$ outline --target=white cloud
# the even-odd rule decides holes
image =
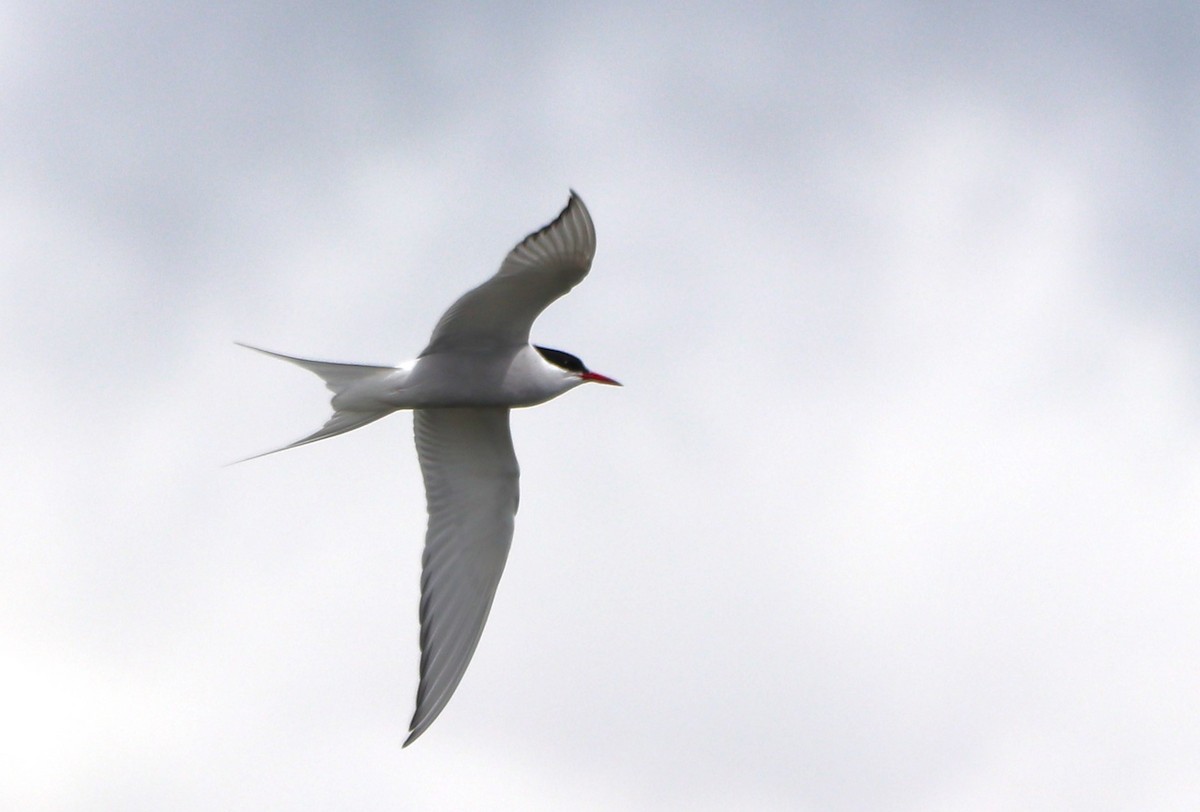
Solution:
[[[48,47],[61,19],[43,16],[27,84],[4,75],[5,145],[0,322],[6,363],[0,629],[6,737],[0,801],[9,807],[491,808],[519,797],[523,808],[1178,808],[1195,794],[1196,632],[1197,367],[1187,271],[1195,240],[1176,223],[1196,184],[1165,127],[1190,80],[1140,37],[1170,24],[1063,12],[1034,26],[1023,9],[929,20],[917,6],[877,4],[820,18],[801,12],[676,16],[578,8],[432,19],[355,8],[308,17],[259,6],[225,19],[198,12],[76,17],[64,50]],[[344,360],[387,361],[417,350],[441,308],[484,275],[524,232],[552,217],[570,183],[588,199],[601,235],[595,275],[538,323],[538,336],[628,384],[622,391],[585,391],[514,418],[525,487],[513,555],[476,660],[448,711],[416,746],[400,751],[415,681],[417,572],[424,508],[405,415],[330,442],[231,469],[220,464],[300,437],[326,416],[319,383],[232,346],[234,338]]]

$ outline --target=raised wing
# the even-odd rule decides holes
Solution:
[[[507,408],[418,409],[414,413],[415,440],[426,489],[429,518],[423,558],[420,611],[422,653],[417,703],[405,747],[419,737],[444,708],[457,687],[478,644],[511,543],[518,502],[519,471],[512,443]]]
[[[594,226],[583,201],[572,190],[567,206],[553,222],[528,236],[509,253],[498,271],[491,279],[460,297],[440,319],[422,356],[453,349],[495,348],[525,345],[529,340],[530,328],[537,317],[548,305],[565,294],[588,274],[595,251],[596,240]]]

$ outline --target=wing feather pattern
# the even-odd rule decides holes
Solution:
[[[511,437],[508,408],[463,408],[455,409],[423,409],[414,411],[414,434],[426,490],[429,519],[423,558],[420,622],[421,664],[417,703],[405,747],[422,734],[444,708],[457,687],[478,644],[510,547],[519,496],[519,471]]]
[[[568,292],[588,274],[595,252],[596,237],[593,223],[583,202],[573,190],[567,206],[553,222],[528,236],[509,252],[497,273],[486,282],[463,295],[441,317],[422,356],[462,348],[498,348],[528,344],[531,325],[547,306]]]

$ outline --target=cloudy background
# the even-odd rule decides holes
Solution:
[[[51,810],[365,809],[1191,810],[1200,792],[1200,235],[1200,18],[1193,3],[1014,4],[970,10],[932,3],[704,5],[580,4],[197,3],[0,5],[0,450],[0,808]],[[236,339],[299,355],[363,362],[396,362],[419,351],[442,308],[493,271],[509,246],[559,212],[572,186],[588,201],[600,238],[592,277],[538,321],[536,340],[573,351],[626,388],[587,388],[513,418],[524,483],[516,540],[487,631],[459,693],[423,739],[402,752],[418,668],[416,611],[424,501],[406,414],[332,441],[231,468],[223,464],[306,435],[326,418],[326,392],[312,375],[233,346]]]

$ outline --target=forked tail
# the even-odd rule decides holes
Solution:
[[[334,399],[355,383],[375,375],[394,371],[393,367],[336,363],[303,359],[266,350],[239,342],[234,342],[240,346],[298,365],[314,373],[323,379],[328,389],[334,393]],[[314,433],[282,447],[248,457],[238,462],[242,462],[310,443],[350,431],[379,419],[391,413],[392,409],[360,411],[335,408],[335,412],[324,425]]]

